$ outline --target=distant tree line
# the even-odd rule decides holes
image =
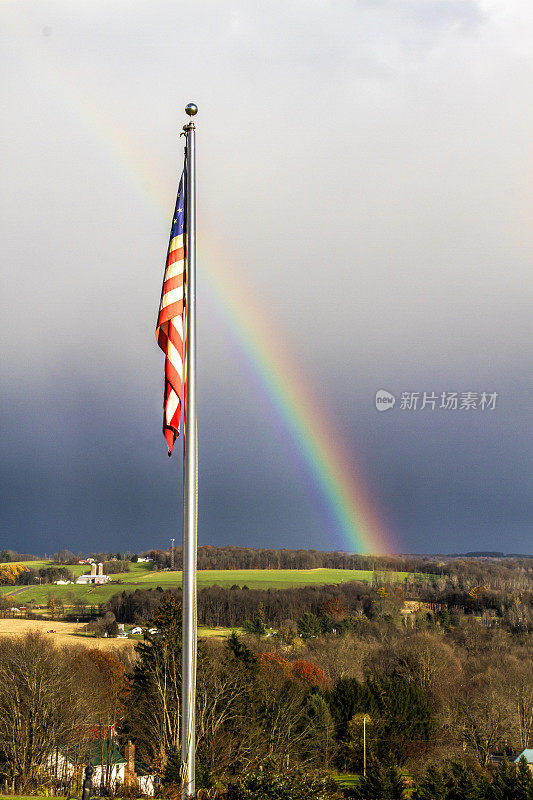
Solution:
[[[311,615],[320,621],[321,632],[328,632],[332,626],[339,632],[353,628],[363,616],[371,620],[382,615],[397,620],[401,619],[400,611],[406,599],[402,587],[385,584],[379,587],[366,585],[357,580],[335,585],[320,585],[283,589],[251,589],[235,585],[229,589],[214,585],[198,590],[198,612],[200,624],[212,627],[240,627],[258,617],[258,608],[262,624],[275,627],[291,622],[295,624],[305,615]],[[421,613],[429,624],[439,624],[446,628],[455,623],[457,615],[468,615],[478,618],[486,625],[500,624],[515,632],[527,632],[533,630],[533,593],[525,592],[520,596],[493,591],[461,592],[448,582],[439,588],[429,584],[423,588],[415,586],[409,594],[416,596],[424,607]],[[114,595],[102,608],[103,612],[111,611],[119,622],[134,623],[147,619],[160,602],[163,588],[137,590]],[[180,602],[182,589],[170,589],[170,593]],[[330,618],[336,623],[327,622]]]
[[[533,558],[523,557],[501,559],[473,558],[436,558],[422,555],[396,556],[377,556],[345,553],[341,551],[325,552],[314,550],[265,549],[230,546],[221,547],[207,545],[198,547],[198,569],[205,570],[248,569],[312,569],[323,568],[420,573],[464,579],[497,587],[503,583],[521,582],[525,584],[533,578]],[[171,551],[152,549],[141,554],[152,559],[154,569],[168,569],[171,565]],[[174,569],[182,569],[182,548],[177,546],[174,550]]]
[[[359,582],[349,582],[335,586],[311,586],[294,588],[261,590],[235,586],[230,589],[217,586],[205,587],[198,591],[198,616],[200,624],[209,626],[238,627],[246,620],[256,616],[260,607],[263,619],[270,625],[278,626],[287,620],[296,620],[307,612],[319,615],[335,597],[342,605],[357,614],[370,613],[372,604],[378,595],[371,588]],[[147,619],[162,600],[163,589],[139,589],[132,592],[124,592],[115,595],[102,607],[104,612],[111,611],[119,622],[132,623]],[[393,594],[389,601],[397,612],[402,600]],[[180,603],[182,595],[181,589],[167,590]]]
[[[345,569],[413,571],[441,573],[441,569],[435,561],[416,557],[380,556],[369,556],[340,552],[325,552],[314,550],[263,549],[232,546],[221,547],[207,545],[198,547],[198,569],[204,570],[249,569],[313,569],[322,568]],[[149,550],[142,554],[153,560],[153,569],[168,569],[171,565],[171,550]],[[182,569],[182,548],[177,546],[174,550],[174,565],[176,569]]]
[[[59,580],[73,581],[74,577],[67,567],[52,566],[35,569],[24,566],[17,562],[13,562],[0,568],[0,585],[30,585],[38,583],[45,584],[49,584]]]
[[[4,549],[0,551],[0,563],[6,563],[18,561],[23,561],[40,560],[38,556],[36,556],[29,554],[20,554],[13,550],[9,549]]]
[[[497,589],[502,587],[527,588],[533,576],[533,557],[523,556],[508,556],[498,553],[470,553],[462,556],[394,555],[369,555],[353,554],[340,551],[326,552],[302,549],[274,549],[203,545],[198,548],[198,569],[205,570],[247,569],[315,569],[319,568],[354,569],[377,571],[393,571],[431,574],[472,585],[484,584],[489,588]],[[171,550],[151,549],[139,554],[151,559],[153,570],[169,569],[172,565]],[[91,553],[93,559],[98,562],[121,561],[136,561],[138,556],[128,552],[108,552]],[[0,552],[0,562],[38,560],[37,556],[17,553],[13,550],[5,549]],[[53,560],[58,564],[75,564],[81,558],[81,554],[76,555],[70,550],[64,549],[54,554]],[[174,569],[182,569],[182,558],[181,547],[175,547],[174,552]]]
[[[109,575],[117,574],[131,571],[130,570],[130,560],[119,559],[121,560],[115,558],[114,560],[107,560],[103,562],[103,568],[104,574]]]

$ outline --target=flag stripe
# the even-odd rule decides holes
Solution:
[[[161,325],[166,322],[183,314],[183,300],[181,300],[173,304],[167,306],[161,310],[158,324]]]
[[[179,303],[183,303],[183,295],[182,282],[177,289],[172,289],[164,294],[163,295],[161,301],[161,308],[164,309],[168,306]],[[164,285],[166,285],[166,281]]]
[[[184,244],[184,237],[182,232],[182,234],[174,236],[170,239],[169,252],[174,250],[178,248],[182,248]],[[172,236],[172,231],[171,234]]]
[[[184,246],[169,249],[168,264],[173,264],[178,261],[184,259]]]
[[[176,276],[182,275],[184,271],[184,260],[182,259],[178,261],[169,265],[165,273],[165,279],[167,280]]]

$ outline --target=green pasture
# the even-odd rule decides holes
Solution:
[[[198,588],[216,585],[226,588],[236,585],[240,587],[245,585],[252,589],[284,588],[341,583],[355,580],[374,585],[393,584],[402,585],[407,579],[411,582],[432,579],[436,577],[417,573],[358,570],[320,569],[310,570],[204,570],[198,572]],[[32,599],[38,604],[45,604],[51,596],[61,599],[65,605],[71,605],[77,600],[83,600],[90,605],[96,605],[106,601],[119,592],[160,587],[164,589],[181,586],[182,571],[152,571],[150,563],[132,564],[129,572],[111,576],[112,583],[101,585],[59,585],[0,586],[0,594],[13,594],[17,605],[23,605]],[[69,567],[75,576],[89,572],[86,564]],[[22,562],[35,569],[44,566],[49,566],[51,562]]]
[[[333,780],[337,783],[338,786],[342,788],[355,788],[360,783],[361,779],[361,775],[357,774],[343,774],[341,773],[333,776]]]
[[[0,562],[0,567],[5,566],[9,563],[21,564],[35,570],[52,566],[66,566],[69,571],[76,577],[91,570],[87,565],[56,565],[50,560],[37,560],[35,561],[26,561],[4,562]]]

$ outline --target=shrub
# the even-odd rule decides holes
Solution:
[[[290,774],[250,773],[241,780],[229,784],[226,796],[227,800],[278,800],[331,800],[342,797],[333,781],[327,777],[297,772]]]

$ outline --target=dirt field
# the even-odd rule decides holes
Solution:
[[[127,647],[133,648],[135,641],[130,639],[103,639],[79,635],[84,632],[84,625],[57,621],[16,619],[0,619],[0,636],[11,635],[20,635],[30,631],[39,631],[49,637],[51,641],[61,645],[67,644],[93,648],[99,648],[110,650]],[[55,630],[54,634],[46,634],[50,630]]]

